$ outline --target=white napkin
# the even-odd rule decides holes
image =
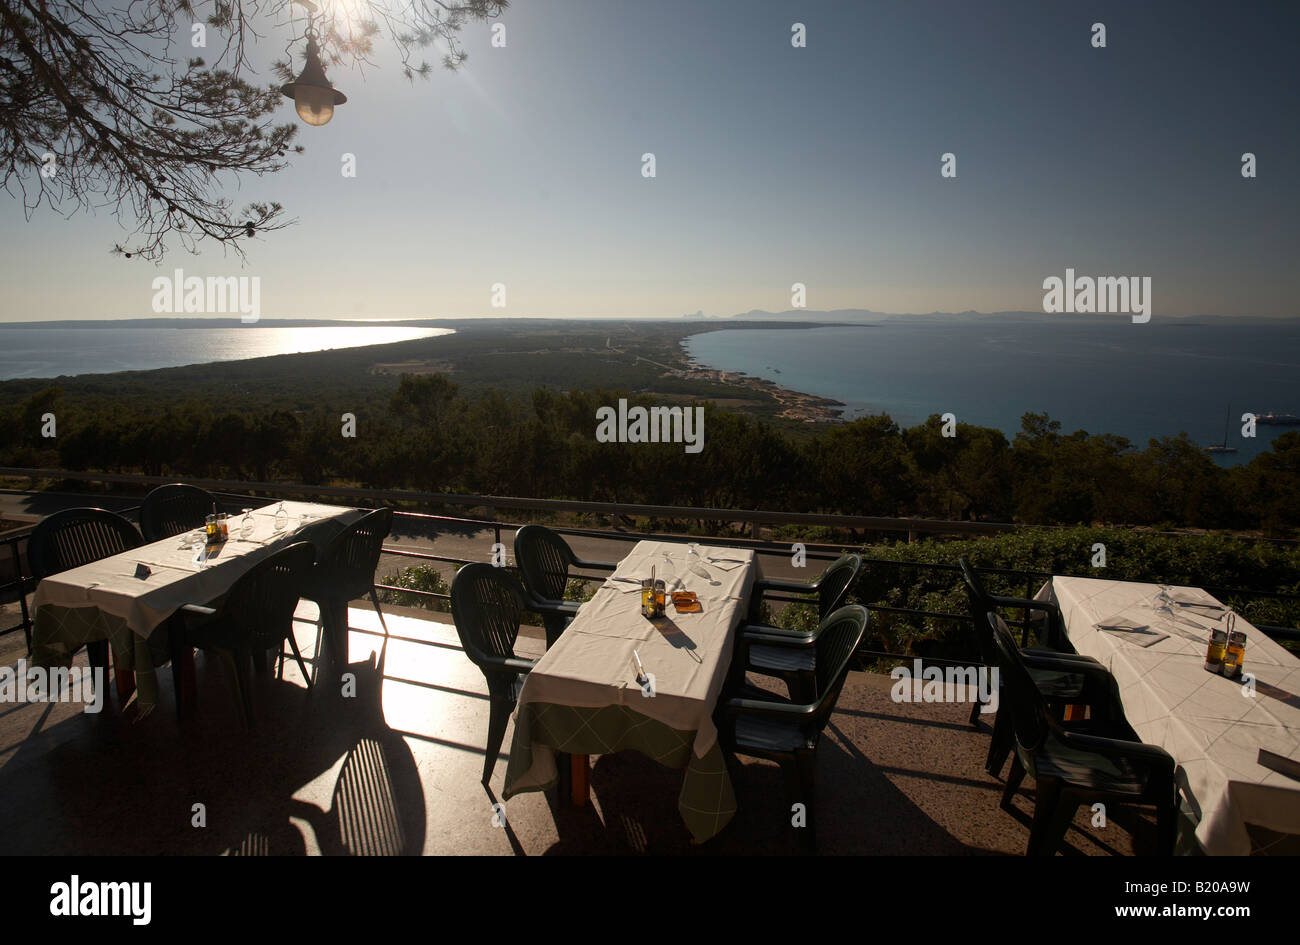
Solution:
[[[1120,631],[1139,631],[1147,629],[1149,625],[1144,623],[1140,623],[1122,614],[1117,614],[1109,618],[1097,622],[1094,626],[1098,629]]]

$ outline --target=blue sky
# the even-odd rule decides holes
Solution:
[[[24,220],[19,204],[0,194],[0,320],[149,316],[155,275],[259,275],[263,316],[397,317],[471,315],[671,316],[788,309],[791,282],[805,282],[809,309],[860,308],[894,312],[1040,310],[1043,279],[1071,267],[1081,274],[1151,276],[1155,315],[1297,315],[1300,74],[1293,59],[1300,9],[1293,3],[913,2],[595,2],[518,0],[505,16],[507,47],[491,49],[485,23],[465,29],[466,67],[408,85],[387,46],[364,75],[335,66],[329,76],[350,97],[329,126],[299,132],[307,151],[275,178],[245,181],[234,200],[279,199],[300,223],[250,244],[246,263],[209,246],[196,258],[177,248],[160,266],[108,254],[122,230],[109,212]],[[1240,155],[1257,154],[1259,178],[1242,180]],[[943,152],[957,155],[957,179],[939,176]],[[490,308],[491,285],[506,284],[507,308]],[[807,49],[789,44],[794,22],[807,24]],[[1107,49],[1090,46],[1092,22],[1107,27]],[[641,177],[642,153],[656,154],[657,177]],[[357,178],[339,174],[344,152],[356,154]]]

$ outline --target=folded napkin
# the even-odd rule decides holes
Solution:
[[[1125,631],[1134,632],[1148,629],[1148,624],[1138,622],[1120,613],[1104,620],[1097,622],[1094,626],[1098,629],[1102,630]]]

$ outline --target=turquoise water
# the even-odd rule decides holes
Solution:
[[[1186,432],[1201,445],[1223,441],[1225,409],[1232,407],[1229,442],[1240,451],[1215,457],[1224,465],[1248,461],[1288,427],[1258,426],[1256,439],[1242,438],[1240,416],[1246,411],[1300,414],[1300,321],[1210,319],[1133,324],[1128,320],[953,318],[884,319],[874,325],[812,329],[729,329],[693,335],[683,345],[700,365],[766,378],[785,387],[839,400],[847,405],[847,417],[884,411],[905,427],[919,423],[932,413],[954,413],[960,421],[998,428],[1013,437],[1025,412],[1046,412],[1062,423],[1063,432],[1116,433],[1143,447],[1150,437]]]
[[[150,369],[396,342],[449,334],[453,330],[383,326],[311,327],[270,327],[243,325],[235,327],[193,328],[5,328],[0,331],[0,380]]]

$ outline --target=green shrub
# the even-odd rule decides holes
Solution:
[[[448,594],[451,588],[449,584],[434,567],[422,564],[409,567],[399,572],[387,574],[380,583],[391,586],[434,593]],[[438,612],[450,613],[450,604],[448,600],[410,593],[380,589],[377,593],[380,603],[400,606],[419,607]]]
[[[869,545],[862,550],[866,557],[901,562],[954,565],[962,555],[978,567],[1155,583],[1160,582],[1217,589],[1239,589],[1300,594],[1300,548],[1215,534],[1174,536],[1130,530],[1091,527],[1059,529],[1032,529],[967,540],[928,540],[907,544]],[[851,598],[862,603],[966,616],[969,606],[958,572],[905,565],[867,564]],[[964,621],[873,612],[868,644],[873,649],[937,657],[968,658],[971,654],[968,625]],[[1213,589],[1214,593],[1251,623],[1290,627],[1300,626],[1300,601],[1264,599]],[[990,592],[1021,597],[1035,594],[1046,578],[1023,579],[990,574],[983,577]],[[1105,568],[1092,568],[1095,543],[1105,544]]]

